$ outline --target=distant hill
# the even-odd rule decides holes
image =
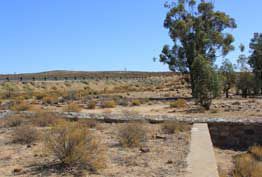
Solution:
[[[35,73],[10,74],[4,74],[0,75],[0,80],[22,80],[20,81],[27,80],[75,80],[96,79],[109,79],[116,78],[114,79],[120,78],[118,79],[131,78],[143,78],[155,76],[166,76],[175,75],[175,73],[171,72],[153,72],[133,71],[75,71],[57,70],[53,70],[55,71],[50,71]]]

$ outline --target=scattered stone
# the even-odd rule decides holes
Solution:
[[[175,163],[171,160],[168,160],[167,163],[168,164],[172,164]]]
[[[166,136],[162,135],[156,135],[156,139],[161,139],[166,140],[168,138]]]
[[[146,153],[150,152],[150,149],[147,147],[141,147],[140,150],[142,153]]]
[[[13,171],[13,173],[17,174],[15,173],[21,173],[22,171],[22,169],[20,168],[15,168]]]

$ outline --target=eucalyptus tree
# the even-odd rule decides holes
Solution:
[[[251,39],[250,46],[249,46],[251,50],[251,55],[248,62],[250,66],[253,70],[253,72],[255,76],[256,86],[256,90],[261,93],[262,93],[262,33],[255,33],[253,38]]]
[[[236,73],[235,73],[233,64],[227,59],[225,60],[224,60],[219,70],[222,75],[223,86],[223,90],[226,95],[226,98],[230,97],[229,96],[229,91],[233,86],[235,84],[236,78]]]
[[[214,9],[214,3],[204,0],[199,1],[193,0],[175,0],[165,4],[165,7],[169,9],[164,22],[164,27],[169,30],[169,35],[173,42],[173,46],[165,45],[164,46],[160,55],[160,62],[162,62],[169,65],[170,70],[190,74],[191,78],[192,95],[195,97],[197,96],[194,91],[195,84],[194,79],[196,77],[192,71],[192,67],[194,62],[197,57],[202,57],[212,66],[218,56],[224,56],[234,49],[232,44],[234,40],[233,35],[226,32],[225,29],[236,28],[235,20],[225,13]]]

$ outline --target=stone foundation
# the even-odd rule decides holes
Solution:
[[[248,123],[250,124],[244,123],[209,123],[209,128],[212,140],[214,146],[224,149],[245,150],[247,150],[250,146],[257,145],[262,145],[262,124],[260,123]]]

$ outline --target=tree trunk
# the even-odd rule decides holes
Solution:
[[[229,98],[229,90],[226,90],[226,98]]]

